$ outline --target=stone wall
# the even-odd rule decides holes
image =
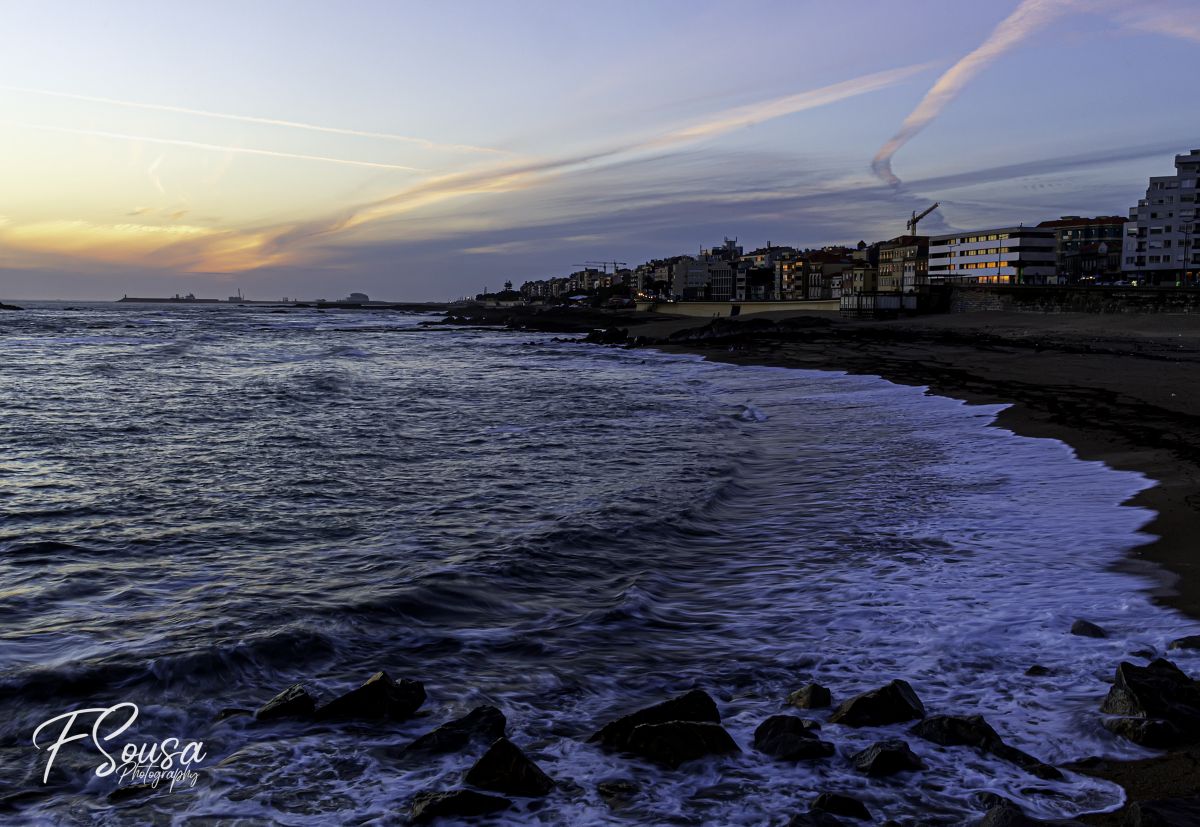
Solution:
[[[950,312],[996,311],[1046,313],[1167,313],[1171,314],[1200,313],[1200,289],[1158,288],[1040,287],[988,286],[955,286],[951,289]]]

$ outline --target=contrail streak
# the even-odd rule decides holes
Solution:
[[[442,144],[426,139],[389,133],[368,131],[326,126],[286,120],[209,111],[170,105],[145,103],[71,93],[7,85],[0,85],[3,90],[119,106],[241,122],[352,136],[407,142],[429,149],[502,155],[509,154],[501,150],[464,144]]]
[[[206,143],[186,140],[154,137],[98,130],[74,128],[15,121],[0,120],[0,124],[22,128],[63,133],[186,147],[207,150],[311,161],[372,168],[397,170],[411,172],[425,172],[426,170],[404,165],[347,159],[326,156],[303,154],[236,146]]]
[[[1016,9],[994,29],[981,45],[957,62],[940,77],[902,124],[899,130],[878,152],[872,162],[872,170],[887,183],[897,187],[902,181],[892,172],[891,161],[896,152],[941,114],[944,108],[960,94],[967,84],[995,60],[1018,45],[1029,36],[1069,10],[1071,0],[1023,0]]]

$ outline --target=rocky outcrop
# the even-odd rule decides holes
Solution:
[[[910,731],[913,735],[942,746],[971,746],[1014,764],[1043,779],[1057,779],[1063,777],[1060,771],[1005,743],[981,715],[964,716],[938,715],[927,718],[916,725]]]
[[[844,724],[852,727],[881,726],[925,717],[925,708],[913,689],[905,680],[894,680],[883,687],[860,694],[842,703],[830,718],[830,723]]]
[[[472,709],[467,715],[443,724],[431,731],[420,736],[404,748],[403,752],[407,754],[423,753],[428,754],[444,754],[458,751],[465,748],[473,741],[482,741],[491,743],[505,735],[507,724],[505,716],[497,707],[484,705]]]
[[[1172,640],[1168,646],[1168,650],[1193,650],[1200,649],[1200,635],[1192,635]]]
[[[284,718],[307,718],[313,714],[315,707],[315,701],[301,684],[294,684],[281,692],[261,707],[255,713],[256,720],[266,721]]]
[[[790,715],[776,715],[765,720],[756,730],[754,736],[754,746],[756,750],[779,760],[794,761],[825,758],[834,755],[834,746],[819,739],[806,720]]]
[[[710,756],[737,753],[741,750],[725,729],[718,724],[690,721],[670,721],[662,724],[642,724],[635,727],[627,742],[626,751],[673,769],[687,762]]]
[[[412,801],[410,813],[410,822],[416,824],[426,824],[442,818],[459,819],[486,815],[502,811],[512,806],[512,802],[507,799],[467,790],[442,791],[434,791],[418,794]]]
[[[1072,625],[1070,631],[1073,635],[1095,638],[1108,638],[1107,632],[1099,626],[1086,620],[1078,619]]]
[[[507,738],[503,737],[496,740],[468,772],[465,779],[468,784],[486,790],[522,797],[543,797],[555,788],[555,782]]]
[[[851,761],[859,771],[873,777],[885,777],[901,773],[923,769],[925,765],[918,755],[914,753],[905,741],[897,739],[891,739],[876,743],[852,756]]]
[[[873,818],[867,807],[860,801],[850,796],[834,792],[822,792],[811,806],[811,811],[847,817],[852,819],[869,821]]]
[[[1104,727],[1114,734],[1141,746],[1153,749],[1169,749],[1186,744],[1191,739],[1179,727],[1167,720],[1127,717],[1106,719],[1103,723]]]
[[[377,672],[362,685],[340,696],[317,710],[314,716],[320,720],[381,720],[404,721],[411,717],[427,698],[424,687],[420,682],[404,679],[396,682],[384,672]]]
[[[789,694],[788,703],[792,706],[803,709],[829,708],[833,700],[829,689],[817,683],[810,683]]]
[[[1117,669],[1114,683],[1101,707],[1103,713],[1131,718],[1138,718],[1165,723],[1151,727],[1139,728],[1135,725],[1117,724],[1109,725],[1121,730],[1120,734],[1138,737],[1143,733],[1154,740],[1171,735],[1174,745],[1200,741],[1200,684],[1190,678],[1174,664],[1164,659],[1158,659],[1144,667],[1123,661]]]
[[[707,693],[697,689],[672,699],[622,717],[606,725],[591,736],[589,741],[611,749],[624,750],[628,748],[630,736],[638,726],[646,724],[662,724],[674,721],[687,721],[707,723],[720,723],[720,715],[715,703]]]

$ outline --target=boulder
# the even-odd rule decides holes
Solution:
[[[866,806],[858,800],[845,794],[830,792],[822,792],[811,806],[810,813],[825,813],[860,820],[870,821],[872,817]]]
[[[807,709],[825,708],[830,706],[832,702],[831,692],[825,687],[816,683],[810,683],[789,694],[788,701],[790,705],[798,708]]]
[[[663,766],[676,768],[686,762],[709,756],[741,752],[736,743],[724,728],[715,723],[688,721],[671,721],[666,723],[638,725],[628,738],[626,750]]]
[[[555,782],[550,778],[514,744],[504,736],[494,742],[468,772],[465,779],[467,784],[487,790],[511,795],[527,797],[539,797],[547,795],[555,786]]]
[[[608,779],[597,784],[597,792],[611,810],[620,810],[626,808],[641,791],[637,783],[628,779]]]
[[[876,743],[852,756],[851,761],[859,771],[873,777],[886,777],[900,773],[923,769],[925,765],[903,740],[891,739]]]
[[[831,814],[818,811],[811,811],[808,813],[800,814],[792,817],[787,823],[786,827],[840,827],[846,823]]]
[[[431,731],[420,736],[404,748],[404,753],[445,754],[461,750],[475,740],[491,743],[505,735],[507,722],[503,713],[496,706],[484,705],[472,709],[467,715],[443,724]]]
[[[844,724],[852,727],[879,726],[925,717],[924,706],[910,685],[904,680],[894,680],[883,687],[860,694],[842,703],[830,718],[830,723]]]
[[[410,822],[417,824],[426,824],[440,818],[453,818],[458,819],[486,815],[502,811],[511,807],[512,802],[507,799],[467,790],[441,791],[422,792],[413,798],[410,813]]]
[[[1070,633],[1074,635],[1095,638],[1107,638],[1108,634],[1104,629],[1097,625],[1088,621],[1081,619],[1076,619],[1071,627]]]
[[[411,717],[427,698],[424,687],[420,682],[404,679],[396,682],[384,672],[377,672],[362,685],[342,695],[317,710],[315,716],[319,720],[382,720],[403,721]]]
[[[1176,639],[1170,642],[1168,650],[1191,650],[1200,649],[1200,635],[1192,635]]]
[[[942,746],[971,746],[1021,767],[1037,777],[1052,780],[1062,778],[1061,772],[1016,748],[1007,745],[981,715],[966,716],[936,715],[919,722],[910,731],[913,735]]]
[[[1182,732],[1181,737],[1186,741],[1200,740],[1200,684],[1190,678],[1171,662],[1163,659],[1158,659],[1143,667],[1124,661],[1118,666],[1114,683],[1101,707],[1101,711],[1113,715],[1154,719],[1169,722]]]
[[[301,684],[294,684],[281,692],[257,710],[255,716],[257,720],[264,721],[286,718],[302,718],[311,716],[315,708],[315,702]]]
[[[693,690],[685,694],[627,715],[609,723],[591,736],[588,742],[597,742],[610,749],[626,749],[632,733],[638,726],[646,724],[662,724],[674,721],[687,721],[709,723],[720,723],[720,716],[714,700],[703,690]]]
[[[977,827],[1034,827],[1038,825],[1046,825],[1056,827],[1085,827],[1082,823],[1071,820],[1043,820],[1034,818],[1027,815],[1013,802],[1006,800],[1002,800],[989,808],[982,819],[977,823]]]
[[[1122,737],[1136,744],[1153,749],[1169,749],[1187,744],[1190,739],[1181,729],[1167,720],[1131,717],[1129,718],[1110,718],[1103,722],[1104,727],[1115,735]]]
[[[1043,677],[1051,674],[1051,670],[1047,667],[1037,664],[1036,664],[1029,667],[1024,674],[1031,677]]]
[[[754,748],[760,752],[780,760],[795,761],[830,757],[834,752],[833,745],[818,739],[806,720],[788,715],[775,715],[765,720],[756,730],[754,736]]]

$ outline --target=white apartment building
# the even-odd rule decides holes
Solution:
[[[1176,175],[1151,177],[1145,198],[1129,211],[1130,220],[1125,226],[1122,270],[1133,278],[1159,284],[1167,284],[1193,280],[1200,267],[1200,256],[1196,253],[1193,238],[1197,205],[1197,179],[1200,175],[1200,150],[1193,150],[1188,154],[1175,157]]]
[[[995,284],[1056,284],[1056,236],[1053,230],[1016,226],[954,233],[930,237],[929,243],[928,273],[930,285],[969,282]]]

